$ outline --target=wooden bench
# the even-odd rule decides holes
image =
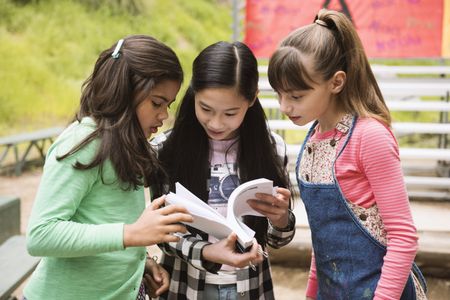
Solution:
[[[16,299],[10,295],[28,278],[28,276],[32,273],[39,261],[39,258],[33,257],[28,254],[26,246],[26,237],[20,234],[20,199],[16,197],[8,197],[0,196],[0,300]]]
[[[439,112],[439,122],[393,122],[392,126],[394,134],[398,137],[416,134],[430,134],[439,135],[439,145],[435,148],[400,148],[400,154],[405,175],[404,179],[410,197],[441,199],[450,199],[450,180],[449,176],[440,177],[436,174],[447,174],[450,164],[450,148],[447,148],[448,137],[450,133],[450,125],[448,117],[450,110],[450,66],[372,66],[390,111],[426,112]],[[260,100],[263,107],[268,113],[268,124],[271,129],[280,132],[285,136],[290,131],[303,131],[304,136],[312,124],[307,124],[303,126],[298,126],[289,121],[280,117],[278,100],[274,96],[274,92],[267,79],[267,67],[263,65],[260,69],[261,78],[259,84],[261,95]],[[290,177],[295,183],[295,174],[291,171],[299,151],[302,141],[300,140],[295,145],[287,144],[287,153],[291,161],[290,166],[291,170]]]
[[[0,151],[3,147],[3,150],[0,155],[0,168],[4,167],[8,153],[12,150],[14,153],[14,167],[16,175],[20,175],[26,162],[30,160],[30,153],[33,148],[37,149],[41,159],[45,160],[45,148],[47,140],[49,145],[52,143],[54,138],[62,132],[64,128],[62,127],[55,127],[8,136],[0,137]],[[21,145],[25,145],[24,149]]]

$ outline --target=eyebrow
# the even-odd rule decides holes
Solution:
[[[199,102],[201,106],[203,106],[209,109],[212,109],[212,107],[211,107],[205,103],[200,100]],[[235,108],[231,108],[224,110],[227,111],[231,111],[238,110],[241,108],[239,107],[233,107]]]
[[[305,90],[292,90],[286,92],[288,93],[292,93],[290,94],[294,93],[298,93],[302,94],[305,93],[311,89],[307,89]]]
[[[176,99],[170,100],[163,96],[155,94],[151,94],[151,96],[156,97],[166,102],[167,103],[171,103],[175,101],[175,100]]]

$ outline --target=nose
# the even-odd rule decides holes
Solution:
[[[222,122],[220,116],[216,116],[218,115],[211,117],[208,123],[208,127],[212,130],[220,130],[222,127]]]
[[[285,114],[289,114],[292,109],[292,107],[283,95],[280,95],[279,98],[280,111]]]
[[[167,108],[163,108],[158,115],[158,117],[159,121],[163,121],[167,119],[169,115],[168,113],[168,109]]]

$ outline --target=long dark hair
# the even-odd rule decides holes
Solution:
[[[78,161],[72,167],[82,170],[89,169],[99,166],[102,171],[105,160],[110,160],[118,177],[122,189],[126,190],[135,189],[139,186],[152,184],[156,189],[161,189],[167,177],[148,142],[140,126],[136,113],[136,107],[147,97],[154,86],[166,80],[173,80],[181,83],[183,79],[183,72],[179,61],[175,53],[170,48],[152,37],[141,35],[133,35],[125,38],[117,58],[111,57],[116,44],[101,53],[96,62],[93,72],[83,85],[79,111],[76,116],[76,120],[80,121],[84,117],[88,116],[95,120],[97,126],[95,130],[81,142],[64,155],[57,159],[61,160],[73,154],[93,141],[99,139],[99,148],[91,163],[83,164]]]
[[[202,199],[207,202],[208,192],[207,179],[209,178],[210,166],[209,159],[210,155],[209,140],[205,131],[196,118],[195,109],[195,93],[210,88],[235,88],[249,103],[255,99],[258,89],[258,72],[256,58],[248,47],[240,42],[219,42],[205,48],[194,60],[192,79],[179,107],[175,123],[170,135],[163,145],[159,158],[169,175],[171,184],[169,188],[174,189],[174,183],[178,181]],[[263,177],[273,180],[275,185],[288,188],[289,182],[284,165],[277,154],[276,150],[266,123],[266,116],[260,103],[257,98],[255,103],[249,108],[239,129],[239,143],[237,157],[237,163],[241,182]],[[256,238],[260,244],[266,245],[267,219],[259,217],[245,217],[245,222],[256,231]]]
[[[310,58],[314,61],[314,71],[321,75],[323,80],[328,80],[338,71],[344,71],[346,75],[346,82],[342,90],[338,95],[338,102],[342,107],[343,111],[363,117],[373,117],[390,127],[391,121],[390,114],[371,68],[360,39],[355,28],[347,16],[339,12],[325,9],[321,9],[317,15],[314,23],[304,26],[293,31],[282,41],[280,46],[270,58],[268,70],[268,76],[271,86],[277,91],[310,89],[313,81],[303,63]]]

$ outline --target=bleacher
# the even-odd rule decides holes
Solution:
[[[448,138],[450,134],[450,123],[448,116],[450,109],[450,66],[391,66],[373,65],[372,67],[383,95],[389,108],[393,112],[433,112],[440,115],[434,122],[420,122],[412,116],[410,120],[400,122],[394,118],[392,128],[397,138],[405,137],[418,134],[427,136],[434,135],[438,136],[439,142],[425,148],[400,146],[400,151],[405,181],[410,198],[431,199],[450,199],[450,144],[448,144]],[[282,134],[285,138],[290,136],[290,132],[299,131],[307,132],[311,124],[299,127],[283,117],[278,111],[279,106],[274,93],[267,79],[267,66],[259,67],[260,79],[261,102],[267,113],[269,126],[273,130]],[[287,145],[289,161],[294,162],[299,152],[303,139]],[[291,163],[291,179],[295,180]]]
[[[20,198],[0,195],[0,284],[0,300],[18,300],[12,295],[30,275],[38,264],[39,258],[30,256],[27,251],[26,244],[26,237],[20,233],[20,221],[21,215]]]

